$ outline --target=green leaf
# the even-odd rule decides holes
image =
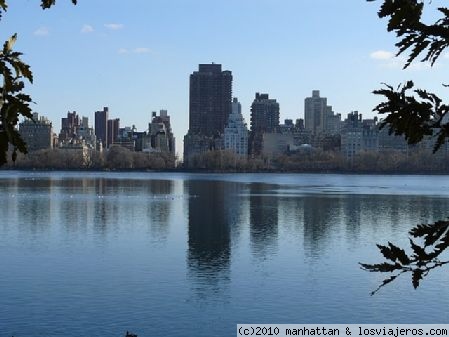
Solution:
[[[0,20],[2,16],[2,11],[6,12],[8,7],[7,2],[6,4],[6,0],[0,0]]]
[[[17,33],[16,33],[10,37],[4,44],[3,49],[3,54],[5,55],[9,54],[9,53],[12,49],[17,39]]]
[[[22,76],[29,80],[31,84],[32,82],[33,84],[33,75],[31,71],[30,66],[26,64],[19,60],[16,60],[12,65],[16,71],[17,76]]]
[[[32,118],[32,110],[30,106],[32,102],[31,97],[22,92],[25,87],[24,79],[29,80],[31,84],[33,81],[33,75],[29,65],[28,65],[21,60],[22,53],[12,50],[17,40],[17,34],[13,34],[3,45],[3,49],[0,52],[0,74],[3,78],[2,85],[0,91],[3,103],[0,108],[0,166],[7,162],[7,152],[10,144],[14,149],[12,153],[12,160],[15,161],[17,157],[17,151],[27,153],[27,148],[25,143],[16,129],[20,116]],[[57,0],[41,0],[41,8],[50,8]],[[7,5],[6,0],[0,0],[0,19],[2,12],[7,11]],[[71,0],[72,4],[77,4],[77,0]]]

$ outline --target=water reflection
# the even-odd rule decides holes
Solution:
[[[164,241],[167,239],[169,232],[169,221],[171,213],[172,203],[173,198],[172,196],[174,188],[174,182],[170,180],[156,180],[147,186],[147,193],[148,193],[156,197],[154,201],[150,203],[150,207],[147,210],[147,217],[151,219],[150,225],[151,227],[151,233],[153,238],[160,241]]]
[[[427,222],[444,217],[449,204],[448,199],[422,196],[311,194],[291,193],[287,195],[279,194],[283,185],[252,182],[248,184],[228,181],[202,180],[183,180],[184,192],[188,198],[188,257],[189,265],[199,270],[225,270],[229,268],[232,247],[240,238],[244,230],[249,229],[249,245],[254,256],[267,257],[279,248],[279,237],[280,225],[291,234],[301,238],[305,253],[318,257],[327,249],[334,234],[345,228],[347,238],[357,240],[363,232],[386,230],[395,232],[405,224],[413,225],[420,222]],[[148,229],[151,236],[157,240],[167,240],[175,200],[173,180],[146,180],[95,178],[58,178],[45,177],[37,179],[0,179],[1,195],[0,211],[7,216],[10,223],[17,223],[21,231],[40,232],[49,230],[51,224],[60,226],[67,232],[84,232],[90,229],[97,233],[105,234],[125,228],[142,226]]]
[[[305,251],[311,256],[314,257],[319,256],[326,248],[327,241],[331,236],[331,232],[335,231],[338,227],[339,212],[341,211],[340,197],[331,198],[311,196],[304,199],[303,208],[304,218],[304,236],[303,238]]]
[[[50,215],[50,211],[53,205],[51,196],[54,191],[54,187],[51,181],[47,180],[35,184],[34,193],[38,196],[34,196],[27,193],[29,186],[32,186],[33,182],[19,179],[9,182],[5,187],[4,193],[9,194],[9,199],[12,203],[8,206],[13,210],[12,216],[18,219],[19,228],[22,233],[34,234],[47,231],[49,230]]]
[[[169,180],[147,180],[143,181],[133,180],[103,179],[99,179],[94,186],[97,199],[94,204],[95,231],[106,234],[110,230],[118,231],[120,227],[126,224],[133,227],[147,227],[151,234],[152,238],[158,241],[162,241],[166,240],[169,230],[169,220],[171,212],[173,196],[174,182]]]
[[[0,212],[8,216],[9,222],[17,222],[22,231],[31,233],[48,230],[51,225],[62,227],[66,233],[86,233],[90,228],[97,234],[105,235],[112,231],[119,232],[124,226],[141,227],[147,227],[154,239],[162,241],[166,239],[169,231],[169,226],[173,197],[174,182],[170,180],[144,180],[95,178],[69,178],[63,179],[48,177],[27,179],[9,179],[0,181],[2,203],[0,203]]]
[[[278,227],[279,198],[276,193],[280,186],[257,183],[249,184],[250,229],[250,241],[253,254],[259,258],[266,258],[269,254],[275,252],[277,247]]]
[[[427,276],[434,269],[446,266],[449,262],[447,259],[441,260],[440,258],[449,246],[449,220],[439,220],[434,223],[428,224],[419,224],[409,231],[412,254],[407,254],[404,249],[395,245],[390,242],[386,246],[377,244],[377,246],[384,258],[383,262],[374,264],[360,263],[362,269],[371,272],[384,273],[390,275],[370,294],[373,295],[386,285],[392,282],[404,273],[408,273],[412,275],[412,284],[415,289],[419,287],[421,280]]]
[[[189,196],[188,201],[188,253],[187,258],[190,275],[195,279],[199,287],[206,285],[210,285],[217,290],[221,281],[225,282],[229,280],[229,273],[231,249],[231,228],[237,224],[238,220],[238,195],[236,189],[239,184],[219,181],[184,181],[184,191]]]
[[[409,296],[409,282],[389,288],[395,296],[379,296],[372,300],[368,295],[376,280],[360,270],[357,262],[378,262],[374,243],[397,242],[402,247],[400,240],[410,227],[418,223],[428,223],[444,217],[449,206],[448,195],[432,195],[432,189],[418,179],[423,195],[397,195],[373,194],[371,188],[373,177],[360,178],[360,186],[351,194],[346,183],[340,188],[311,187],[309,176],[289,175],[289,184],[283,183],[285,176],[265,175],[258,181],[251,176],[239,177],[236,183],[230,175],[216,176],[178,175],[176,180],[154,174],[120,174],[111,180],[112,173],[73,177],[73,173],[50,173],[35,179],[0,179],[0,254],[2,258],[0,284],[0,335],[33,335],[33,329],[41,323],[45,328],[40,335],[55,336],[47,327],[58,325],[81,336],[85,326],[91,331],[110,331],[124,322],[138,322],[151,336],[168,335],[229,336],[237,320],[266,322],[281,321],[295,322],[299,317],[305,322],[365,321],[371,323],[417,321],[421,323],[434,319],[449,302],[449,297],[437,291],[447,282],[447,273],[433,273],[419,293]],[[207,322],[224,332],[198,331],[197,322]],[[82,317],[83,326],[70,317]],[[408,176],[407,181],[416,182],[416,178]]]

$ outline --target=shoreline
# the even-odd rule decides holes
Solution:
[[[449,171],[429,171],[363,171],[341,170],[312,170],[296,171],[274,170],[256,170],[252,171],[226,170],[194,169],[164,169],[160,170],[156,169],[96,169],[92,168],[66,169],[53,169],[49,168],[45,169],[31,168],[0,168],[0,172],[86,172],[109,173],[174,173],[197,174],[303,174],[326,175],[330,174],[341,175],[381,175],[404,176],[408,175],[421,176],[425,175],[434,176],[442,176],[449,175]]]

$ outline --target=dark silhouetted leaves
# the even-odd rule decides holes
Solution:
[[[449,232],[446,232],[444,236],[441,239],[439,243],[435,246],[435,250],[434,252],[435,258],[437,257],[445,250],[449,247]]]
[[[412,284],[415,289],[419,286],[421,280],[433,269],[449,263],[449,261],[440,261],[439,257],[449,246],[449,221],[438,221],[433,224],[419,224],[410,230],[410,235],[415,238],[423,241],[422,245],[410,239],[411,254],[407,255],[406,251],[396,246],[389,242],[388,246],[378,245],[377,246],[387,262],[372,264],[360,263],[362,269],[370,272],[393,273],[391,277],[387,278],[383,282],[372,294],[374,294],[387,284],[397,278],[400,274],[410,272],[412,275]]]
[[[7,155],[10,145],[12,148],[11,160],[15,161],[17,157],[17,151],[24,153],[28,151],[25,143],[16,129],[20,116],[32,118],[32,110],[30,106],[32,102],[32,98],[22,92],[25,87],[24,79],[32,83],[33,81],[33,75],[29,66],[21,60],[22,53],[13,50],[17,38],[17,34],[13,34],[3,45],[3,47],[0,51],[0,75],[2,78],[2,83],[0,89],[0,166],[7,162]],[[6,0],[0,0],[0,20],[3,13],[7,11],[8,7]],[[45,9],[50,7],[55,4],[55,0],[41,0],[41,7]],[[73,4],[77,4],[77,0],[70,0]]]
[[[7,11],[7,6],[8,8],[6,1],[7,0],[0,0],[0,20],[2,16],[2,13]]]
[[[378,14],[380,18],[388,18],[387,30],[395,32],[399,41],[396,44],[398,51],[397,56],[410,49],[410,53],[404,68],[407,68],[422,52],[425,55],[421,61],[428,61],[433,65],[442,52],[449,44],[449,10],[446,8],[440,8],[436,9],[444,16],[431,24],[425,24],[422,20],[424,2],[416,0],[384,0]],[[376,0],[367,0],[371,2]]]
[[[419,285],[420,280],[422,279],[423,275],[424,272],[420,269],[415,269],[412,274],[412,283],[414,288],[416,289]]]
[[[387,100],[381,103],[373,109],[379,113],[388,115],[380,121],[381,128],[388,126],[390,134],[400,135],[404,135],[407,141],[411,144],[419,143],[426,136],[431,136],[436,137],[434,148],[434,153],[444,144],[449,135],[449,123],[443,123],[443,118],[449,111],[449,105],[442,104],[442,100],[434,94],[423,90],[417,89],[413,90],[411,94],[407,94],[414,86],[413,81],[409,81],[403,86],[399,86],[397,90],[392,87],[387,85],[384,89],[375,90],[373,94],[385,96]]]
[[[444,233],[449,229],[449,221],[444,221],[442,220],[430,225],[428,224],[422,224],[418,225],[411,230],[409,234],[416,238],[423,238],[425,241],[425,245],[433,245],[437,240],[441,238]]]
[[[413,257],[420,265],[423,264],[428,261],[431,260],[432,257],[428,254],[426,253],[425,248],[422,247],[418,245],[412,240],[410,240],[410,244],[413,251]]]
[[[423,140],[427,135],[435,138],[434,150],[435,153],[449,138],[449,123],[443,123],[443,118],[449,111],[448,105],[442,104],[442,100],[434,94],[420,89],[414,89],[412,95],[406,92],[414,87],[414,83],[410,81],[396,89],[390,86],[374,91],[375,94],[385,96],[386,101],[378,105],[374,110],[381,114],[387,115],[381,122],[381,127],[388,126],[390,134],[403,135],[410,144],[415,144]],[[384,0],[378,13],[379,18],[388,18],[387,30],[395,32],[398,39],[396,45],[398,49],[397,56],[409,51],[409,55],[403,69],[408,67],[419,55],[423,54],[422,62],[429,62],[433,65],[441,54],[449,45],[449,9],[441,7],[436,9],[442,17],[431,24],[424,23],[422,19],[424,6],[424,2],[417,0]],[[371,2],[377,0],[366,0]]]
[[[51,6],[55,5],[56,1],[57,0],[41,0],[41,7],[44,9],[50,8]],[[8,8],[8,5],[6,0],[0,0],[0,20],[4,11],[5,12],[6,12]],[[69,0],[75,5],[77,4],[77,0]]]
[[[55,5],[56,1],[57,0],[42,0],[41,7],[44,9],[50,8],[51,6]],[[71,0],[71,2],[75,5],[77,4],[77,0]]]
[[[22,139],[16,128],[19,121],[19,116],[23,116],[28,118],[32,118],[32,110],[30,106],[32,102],[31,97],[22,92],[25,86],[22,79],[26,79],[32,82],[33,78],[32,73],[29,66],[20,59],[21,53],[12,51],[18,36],[15,34],[5,42],[0,53],[0,71],[3,77],[3,84],[0,90],[1,105],[0,106],[0,149],[1,153],[0,158],[0,166],[8,161],[6,154],[11,143],[13,150],[12,157],[13,161],[17,156],[17,150],[23,153],[27,152],[26,145]]]
[[[385,262],[384,263],[376,264],[361,264],[362,269],[372,272],[392,272],[396,270],[402,269],[402,265],[398,264],[392,264]]]
[[[371,295],[374,295],[376,293],[383,287],[394,280],[399,276],[399,274],[397,275],[393,275],[383,280],[383,281],[379,286],[378,288],[371,292]]]
[[[404,250],[394,245],[390,242],[389,241],[388,246],[376,245],[384,256],[386,258],[394,262],[399,261],[400,263],[405,265],[410,263],[410,261]]]

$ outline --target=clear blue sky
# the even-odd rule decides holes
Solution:
[[[77,6],[71,5],[69,0],[58,0],[56,7],[42,12],[36,0],[9,0],[10,8],[0,23],[2,40],[15,32],[19,33],[16,49],[25,53],[24,60],[31,64],[35,77],[35,84],[26,88],[36,102],[35,110],[51,119],[58,133],[61,119],[68,111],[75,110],[93,123],[94,111],[109,105],[111,118],[120,118],[122,127],[134,124],[140,130],[147,130],[151,111],[165,109],[169,110],[177,142],[177,152],[182,153],[182,139],[188,128],[189,74],[196,70],[199,63],[220,63],[233,73],[233,95],[241,100],[244,118],[249,123],[250,105],[256,92],[268,93],[281,104],[281,120],[303,118],[304,97],[310,96],[312,90],[319,89],[336,111],[344,116],[352,110],[358,110],[368,117],[373,116],[372,109],[379,99],[370,93],[384,82],[396,85],[411,78],[420,86],[448,95],[441,85],[447,80],[449,58],[446,54],[432,70],[418,63],[405,72],[401,70],[402,60],[393,58],[395,37],[386,31],[386,23],[376,16],[380,2],[369,3],[363,0],[222,0],[80,0]],[[437,6],[446,1],[434,0],[432,6]]]

